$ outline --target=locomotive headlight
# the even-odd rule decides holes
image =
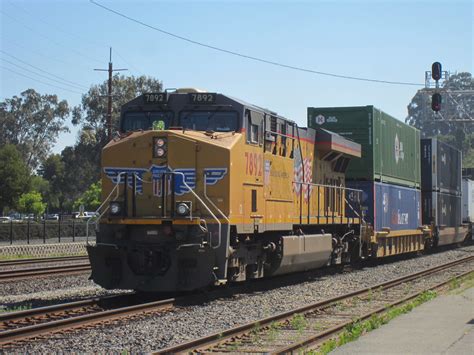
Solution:
[[[165,150],[162,148],[157,148],[156,151],[156,156],[159,157],[163,157],[165,154]]]
[[[188,216],[190,212],[190,208],[188,204],[184,202],[178,202],[176,205],[176,211],[178,215],[183,216]]]
[[[167,142],[166,138],[160,137],[154,137],[153,140],[153,157],[157,158],[155,157],[161,158],[165,156],[166,155],[167,147]]]
[[[112,215],[116,215],[120,214],[121,210],[121,203],[116,201],[114,201],[110,203],[110,214]]]

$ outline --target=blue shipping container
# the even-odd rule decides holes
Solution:
[[[380,231],[384,228],[389,228],[392,230],[406,230],[417,229],[421,224],[421,195],[420,190],[385,183],[366,181],[347,181],[345,185],[349,188],[362,190],[361,205],[365,221],[373,225],[376,231]]]

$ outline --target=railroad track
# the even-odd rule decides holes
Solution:
[[[93,299],[15,312],[0,314],[0,347],[13,346],[32,338],[45,338],[56,332],[68,332],[73,329],[84,328],[105,324],[115,320],[129,318],[147,313],[161,312],[171,310],[177,304],[196,303],[196,295],[146,302],[140,299],[133,299],[134,295],[120,295]],[[187,343],[162,350],[157,353],[169,353],[193,351],[223,351],[228,352],[236,348],[238,353],[254,349],[237,347],[243,344],[244,340],[253,344],[256,335],[261,339],[265,339],[265,331],[274,329],[273,325],[279,323],[286,333],[296,331],[290,329],[292,325],[299,327],[295,324],[295,314],[308,317],[312,316],[321,318],[323,314],[330,317],[332,308],[357,297],[361,300],[361,308],[367,310],[362,301],[366,298],[374,297],[374,302],[379,302],[375,298],[382,295],[382,291],[390,290],[394,287],[408,282],[419,283],[420,278],[444,272],[451,268],[451,274],[445,278],[459,277],[474,270],[474,256],[466,258],[375,286],[369,289],[365,289],[284,313]],[[319,331],[316,335],[327,334],[328,329],[336,329],[326,322],[323,326],[323,332]],[[341,329],[353,319],[347,316],[341,318],[346,322],[338,325]],[[291,345],[300,348],[305,345],[290,343],[286,341],[285,346]],[[398,294],[398,301],[405,299]],[[439,287],[439,283],[431,287]],[[378,296],[370,296],[372,292]],[[415,297],[413,292],[409,297]],[[363,319],[367,314],[358,318]],[[402,291],[406,293],[406,286]]]
[[[17,269],[4,271],[0,271],[0,282],[9,281],[16,281],[27,278],[34,277],[44,276],[59,275],[68,275],[87,272],[91,270],[90,264],[80,263],[82,264],[67,265],[47,267],[36,268],[22,269]]]
[[[0,267],[7,266],[19,266],[49,263],[58,262],[81,261],[89,261],[88,256],[70,256],[66,257],[54,257],[42,258],[24,259],[6,260],[0,261]]]
[[[264,353],[281,354],[318,347],[321,343],[330,338],[357,320],[365,320],[376,314],[380,314],[392,307],[402,304],[415,298],[428,290],[433,290],[444,286],[453,280],[474,272],[474,255],[465,258],[370,287],[320,302],[315,303],[296,309],[207,336],[161,350],[154,354],[187,353],[191,352],[202,353]]]
[[[132,317],[136,315],[152,312],[165,311],[173,308],[175,303],[179,299],[173,298],[144,303],[136,299],[135,294],[128,295],[110,296],[38,308],[22,311],[0,314],[0,346],[12,345],[33,338],[44,337],[57,332],[64,332],[74,329],[102,324],[119,319]],[[119,305],[136,303],[125,307]]]

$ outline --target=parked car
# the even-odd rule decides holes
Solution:
[[[10,217],[6,216],[2,216],[1,218],[0,216],[0,223],[9,223],[12,219]]]
[[[47,214],[46,216],[45,214],[44,220],[53,220],[58,221],[59,219],[59,215],[57,214]]]
[[[83,212],[82,214],[79,212],[73,212],[73,218],[78,219],[88,219],[97,215],[99,215],[95,212]]]

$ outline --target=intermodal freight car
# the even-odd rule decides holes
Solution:
[[[346,137],[321,126],[305,128],[271,111],[222,94],[205,92],[194,89],[181,89],[171,92],[149,93],[138,97],[122,107],[119,134],[104,147],[102,154],[102,204],[99,209],[100,217],[97,221],[97,244],[88,247],[93,280],[104,287],[153,291],[193,290],[211,285],[228,283],[305,270],[364,258],[390,255],[421,250],[427,245],[432,245],[433,228],[421,225],[418,208],[420,179],[419,150],[419,132],[406,129],[394,136],[398,162],[404,165],[403,171],[397,171],[395,161],[389,166],[372,162],[364,155],[370,142],[358,141],[355,136]],[[356,185],[350,171],[357,171],[357,162],[361,163],[361,156],[365,167],[373,165],[369,173],[372,177],[368,188]],[[414,199],[415,212],[396,210],[397,196]],[[379,199],[380,206],[364,204],[364,200],[370,200],[370,188]],[[376,140],[382,152],[384,144],[374,132],[370,140]],[[394,224],[408,223],[410,229],[398,229]],[[386,211],[382,224],[378,224],[378,217]],[[367,212],[371,207],[373,211],[373,220]],[[402,189],[391,185],[402,182]]]

